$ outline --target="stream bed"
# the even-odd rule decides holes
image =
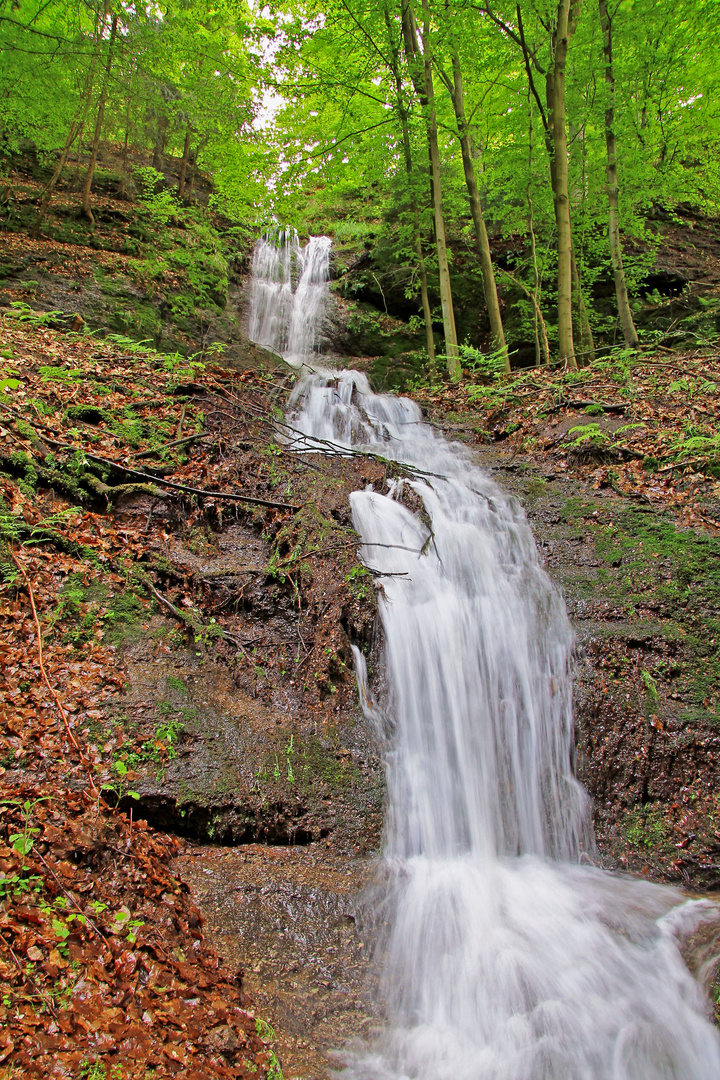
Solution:
[[[357,922],[357,900],[373,876],[373,859],[343,856],[324,842],[302,847],[248,845],[241,848],[192,847],[174,863],[177,873],[189,884],[206,920],[205,932],[228,963],[243,970],[243,985],[254,1001],[257,1013],[270,1023],[277,1037],[275,1048],[286,1079],[301,1077],[305,1080],[323,1080],[340,1064],[336,1052],[350,1041],[366,1038],[377,1021],[370,957],[373,945],[369,934],[360,934]]]

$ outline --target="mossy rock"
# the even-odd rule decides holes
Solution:
[[[411,382],[425,373],[427,359],[424,354],[417,352],[402,352],[396,355],[390,353],[377,357],[370,366],[369,374],[373,384],[380,391],[390,390],[405,391]]]

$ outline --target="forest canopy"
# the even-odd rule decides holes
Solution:
[[[113,146],[124,170],[154,198],[161,190],[164,160],[178,161],[177,199],[190,200],[196,169],[212,180],[211,207],[257,230],[274,221],[360,243],[369,238],[395,269],[426,328],[426,349],[432,361],[440,325],[450,374],[461,371],[453,307],[453,258],[459,243],[473,250],[478,301],[486,309],[492,353],[506,369],[510,363],[503,318],[510,294],[521,311],[539,363],[558,357],[573,365],[593,357],[596,337],[637,345],[633,306],[655,256],[654,219],[687,211],[710,217],[718,214],[720,145],[718,22],[713,0],[507,0],[313,0],[260,6],[235,0],[185,0],[140,4],[101,0],[5,0],[0,5],[0,158],[5,172],[29,150],[46,163],[49,173],[35,228],[37,234],[64,169],[82,161],[81,210],[92,226],[92,184],[102,146]],[[595,302],[610,289],[613,304]]]

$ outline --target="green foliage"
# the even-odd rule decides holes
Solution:
[[[365,566],[357,565],[351,569],[344,579],[351,593],[355,599],[361,601],[373,596],[374,590],[372,576]]]
[[[383,5],[344,0],[300,4],[279,0],[270,6],[171,0],[162,5],[114,5],[118,34],[110,54],[109,6],[97,0],[16,0],[0,22],[0,167],[6,171],[29,146],[37,179],[47,182],[67,142],[73,159],[81,129],[86,139],[97,115],[99,71],[110,71],[103,137],[110,146],[128,145],[132,161],[154,161],[122,176],[118,165],[95,174],[98,189],[138,193],[129,244],[138,251],[130,270],[151,293],[180,272],[185,286],[170,293],[171,317],[180,328],[227,304],[229,264],[260,226],[279,219],[308,232],[330,231],[347,262],[372,247],[371,259],[357,261],[351,274],[338,276],[337,289],[351,300],[354,289],[385,297],[388,287],[410,304],[403,329],[355,314],[354,331],[397,362],[378,373],[384,385],[402,387],[422,374],[422,363],[410,355],[424,346],[418,320],[422,260],[429,277],[433,320],[440,318],[428,177],[426,109],[404,57],[399,0]],[[549,156],[543,136],[545,79],[554,55],[553,9],[529,0],[484,5],[427,1],[414,0],[434,74],[444,213],[460,336],[470,335],[460,359],[476,379],[495,379],[499,359],[476,346],[488,339],[479,267],[449,88],[455,55],[462,70],[479,193],[492,240],[510,239],[500,280],[508,340],[528,353],[536,340],[536,299],[547,322],[551,348],[556,343],[557,241]],[[720,207],[720,129],[717,19],[708,0],[627,2],[614,8],[615,131],[619,163],[620,221],[625,243],[625,271],[637,316],[654,311],[663,327],[637,325],[645,342],[663,333],[718,335],[717,297],[700,297],[687,327],[676,328],[670,298],[648,292],[646,279],[667,228],[694,226],[694,214],[716,215]],[[584,4],[570,45],[566,70],[571,208],[575,257],[594,332],[609,344],[618,330],[614,301],[606,299],[613,276],[607,241],[606,111],[609,103],[597,6]],[[155,308],[137,303],[129,313],[119,304],[112,324],[119,330],[160,340],[164,325]],[[227,250],[207,221],[218,211],[236,224]],[[14,302],[14,317],[47,325],[58,313],[35,313],[25,302]],[[185,190],[181,196],[166,166],[185,155]],[[532,62],[525,65],[516,30],[520,19]],[[171,225],[180,238],[170,249],[162,235]],[[196,190],[211,176],[213,191]]]
[[[46,383],[54,381],[66,383],[78,383],[83,377],[83,372],[79,369],[75,369],[44,365],[39,368],[42,382]]]
[[[7,390],[13,390],[17,389],[22,385],[20,380],[11,376],[5,375],[0,373],[0,400],[4,399]]]
[[[590,447],[599,449],[607,445],[608,439],[607,434],[595,423],[587,423],[589,424],[575,426],[569,429],[568,436],[575,435],[574,446],[585,445]]]
[[[34,326],[45,326],[51,323],[59,317],[63,317],[63,312],[59,310],[55,310],[47,312],[37,311],[31,308],[26,302],[20,301],[12,301],[10,307],[10,315],[15,318],[20,322],[27,322]]]
[[[44,796],[31,800],[4,799],[0,806],[0,813],[12,808],[18,808],[22,820],[23,826],[20,832],[9,833],[8,839],[11,847],[21,858],[21,870],[19,875],[12,875],[12,879],[3,878],[5,890],[9,885],[14,889],[21,888],[20,883],[25,877],[26,858],[34,847],[35,839],[41,830],[32,824],[35,807],[40,803],[47,800],[49,796]]]
[[[677,439],[672,443],[670,448],[675,454],[678,461],[683,461],[688,458],[694,458],[696,464],[720,462],[720,432],[711,432],[709,428],[707,434],[695,434]]]
[[[173,193],[164,186],[164,175],[151,166],[136,168],[134,174],[140,188],[139,199],[147,211],[152,222],[156,225],[165,225],[180,209]]]
[[[496,380],[500,378],[504,371],[504,351],[499,350],[485,354],[479,349],[466,343],[458,346],[462,364],[472,375],[483,377],[487,379]],[[441,355],[437,357],[438,363],[446,363],[448,357]]]
[[[122,1080],[123,1074],[123,1066],[119,1064],[110,1065],[109,1070],[107,1066],[100,1058],[92,1062],[86,1061],[80,1064],[79,1077],[83,1080]]]
[[[670,832],[664,817],[663,807],[652,804],[648,804],[631,811],[626,815],[623,821],[625,835],[630,846],[636,850],[661,855],[670,848]]]
[[[646,699],[649,705],[655,705],[659,700],[659,695],[656,682],[648,670],[644,670],[641,672],[641,676],[645,689],[645,693]]]
[[[269,1080],[283,1080],[283,1074],[281,1065],[274,1051],[271,1047],[269,1050],[269,1064],[267,1076]],[[273,1027],[268,1023],[260,1018],[255,1019],[256,1032],[259,1038],[266,1042],[271,1042],[275,1040],[276,1036]]]

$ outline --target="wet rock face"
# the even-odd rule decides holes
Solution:
[[[356,358],[379,357],[397,358],[408,352],[422,348],[425,334],[410,328],[407,322],[392,311],[385,311],[364,300],[331,293],[328,299],[322,330],[325,353],[342,367],[355,366]]]
[[[176,871],[188,882],[206,917],[205,929],[224,958],[243,969],[243,983],[257,1010],[274,1029],[277,1039],[275,1049],[285,1076],[316,1078],[331,1076],[343,1064],[340,1050],[355,1039],[367,1037],[379,1018],[373,992],[371,960],[373,935],[358,911],[358,896],[368,889],[375,877],[372,859],[341,856],[321,842],[304,847],[282,848],[253,845],[237,848],[190,848],[175,864]]]
[[[160,649],[145,637],[129,648],[127,691],[118,705],[126,719],[133,715],[153,733],[162,736],[175,724],[176,740],[169,760],[140,762],[138,779],[133,782],[139,799],[125,794],[121,806],[158,828],[199,841],[226,844],[303,845],[332,836],[333,844],[364,850],[378,846],[382,785],[376,753],[358,710],[336,717],[331,738],[322,739],[303,726],[303,718],[277,709],[243,693],[223,666],[184,648]],[[150,635],[169,630],[159,616],[150,622]]]
[[[140,624],[122,646],[127,667],[127,684],[115,700],[113,721],[122,732],[117,754],[134,772],[122,793],[122,808],[160,828],[207,844],[296,846],[319,842],[352,853],[378,850],[381,830],[384,776],[375,739],[359,709],[350,644],[358,644],[373,659],[375,604],[372,578],[357,564],[348,508],[349,491],[383,475],[383,468],[370,462],[321,459],[303,470],[309,490],[296,496],[305,508],[287,524],[213,517],[190,526],[166,517],[167,538],[150,561],[166,596],[186,610],[202,600],[203,618],[211,630],[194,636],[159,613]],[[115,510],[118,521],[147,518],[153,499],[142,495],[123,500]],[[212,638],[211,617],[222,617],[226,627],[231,612],[233,643]],[[283,466],[270,456],[273,475]],[[141,743],[127,754],[128,738]]]
[[[593,490],[566,477],[544,476],[528,462],[503,468],[497,453],[487,452],[489,463],[499,464],[498,480],[522,497],[547,569],[563,591],[577,635],[574,690],[578,776],[592,797],[599,863],[700,889],[720,888],[720,801],[717,796],[720,764],[720,542],[703,534],[677,530],[671,521],[606,489]]]

